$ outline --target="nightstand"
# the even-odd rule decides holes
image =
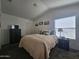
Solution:
[[[69,39],[65,38],[59,38],[58,41],[58,48],[64,49],[65,50],[69,50]]]

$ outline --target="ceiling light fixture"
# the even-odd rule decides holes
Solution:
[[[38,5],[35,3],[33,3],[33,6],[36,7]]]
[[[12,2],[12,0],[7,0],[10,2]]]

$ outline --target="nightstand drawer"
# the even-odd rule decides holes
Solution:
[[[58,47],[62,49],[69,50],[69,40],[59,39],[58,40]]]

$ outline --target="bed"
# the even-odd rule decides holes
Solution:
[[[37,34],[34,34],[30,35],[26,35],[23,37],[22,38],[19,44],[20,49],[21,48],[24,48],[33,58],[34,59],[48,59],[49,57],[50,50],[55,47],[58,41],[57,42],[57,37],[54,35],[43,35]]]

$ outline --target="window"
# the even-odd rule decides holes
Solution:
[[[72,39],[77,39],[75,37],[77,36],[75,35],[76,33],[75,34],[76,28],[76,23],[75,25],[76,21],[76,17],[74,16],[70,17],[69,17],[58,19],[55,20],[55,31],[57,36],[60,37],[60,36]]]

